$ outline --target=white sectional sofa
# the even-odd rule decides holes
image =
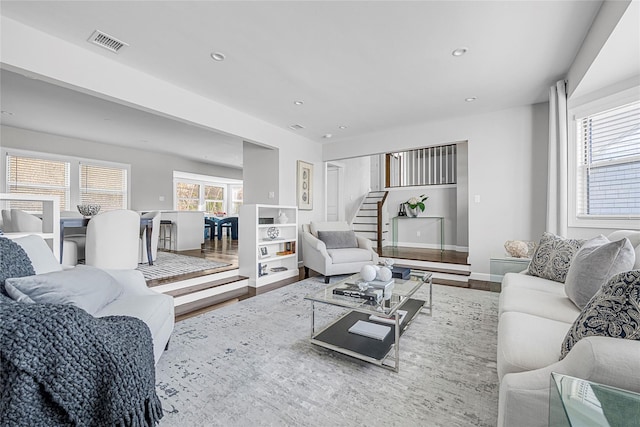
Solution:
[[[155,292],[147,287],[146,282],[141,272],[134,270],[101,270],[111,276],[122,290],[116,298],[105,305],[91,299],[100,298],[100,293],[91,294],[91,287],[98,289],[95,283],[86,283],[86,291],[82,290],[81,298],[93,307],[100,307],[94,312],[89,312],[95,317],[118,316],[118,315],[135,317],[146,323],[150,330],[153,342],[155,363],[157,363],[168,343],[174,327],[174,306],[173,297]],[[85,267],[81,266],[64,269],[58,262],[44,240],[40,236],[31,235],[13,240],[25,250],[32,263],[36,276],[41,275],[70,272],[76,269],[80,270]],[[70,276],[69,280],[77,280],[78,275],[74,278]],[[57,276],[55,280],[59,280],[61,276]],[[97,274],[94,279],[98,280]]]
[[[521,427],[548,426],[550,374],[556,372],[633,391],[640,392],[640,341],[635,340],[597,336],[591,336],[580,339],[562,360],[560,360],[563,343],[575,320],[581,315],[581,311],[566,294],[565,284],[523,273],[507,273],[503,279],[499,308],[497,367],[500,385],[498,426]],[[635,264],[632,269],[640,270],[640,232],[628,231],[618,231],[607,237],[612,241],[628,238],[635,251]]]

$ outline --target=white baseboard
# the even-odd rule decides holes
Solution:
[[[470,279],[475,280],[486,281],[490,281],[491,275],[486,273],[480,273],[472,272],[470,278]]]

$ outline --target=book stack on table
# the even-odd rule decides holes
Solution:
[[[381,301],[383,297],[383,289],[371,289],[361,290],[357,285],[353,284],[345,284],[337,287],[332,290],[333,294],[347,297],[363,299],[377,303]]]

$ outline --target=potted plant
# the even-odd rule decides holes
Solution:
[[[407,215],[411,217],[417,217],[418,213],[418,208],[422,213],[425,209],[425,201],[429,198],[423,194],[418,197],[412,197],[404,203],[407,205]]]

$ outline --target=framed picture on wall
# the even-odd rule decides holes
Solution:
[[[298,160],[297,163],[297,205],[300,210],[313,210],[313,164]]]

